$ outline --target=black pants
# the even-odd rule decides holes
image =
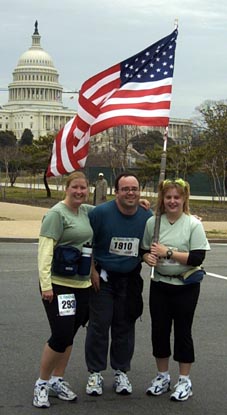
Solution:
[[[51,336],[48,341],[49,346],[55,351],[58,352],[63,353],[67,347],[72,345],[74,337],[80,326],[84,326],[88,319],[89,303],[89,288],[76,288],[61,286],[53,283],[54,298],[51,303],[43,299],[43,302],[49,322],[51,330]],[[72,292],[75,296],[76,302],[76,315],[60,316],[59,313],[57,296],[60,294],[71,294]]]
[[[174,360],[184,363],[191,363],[195,360],[193,343],[191,331],[195,309],[196,307],[200,291],[200,283],[181,286],[160,282],[156,282],[152,281],[150,287],[150,310],[152,326],[152,335],[153,355],[157,358],[168,358],[171,354],[170,338],[172,325],[174,326],[174,352],[173,356]]]
[[[134,352],[135,332],[135,322],[128,321],[126,313],[127,291],[127,287],[128,283],[127,278],[122,278],[110,279],[105,283],[100,277],[100,290],[96,293],[91,287],[90,292],[90,314],[85,346],[86,363],[89,371],[94,371],[98,372],[106,369],[107,365],[107,358],[109,346],[109,331],[111,336],[110,355],[110,359],[111,367],[115,370],[119,369],[127,372],[130,368],[130,363]]]

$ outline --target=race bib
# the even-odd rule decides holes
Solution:
[[[138,256],[139,246],[139,239],[137,238],[129,238],[117,237],[113,237],[111,240],[109,251],[111,253],[113,253],[117,255],[128,256],[136,257]]]
[[[59,314],[60,316],[64,316],[75,315],[76,313],[76,301],[75,296],[72,292],[72,294],[64,294],[58,295],[58,304]]]

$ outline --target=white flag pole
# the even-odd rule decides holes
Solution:
[[[166,164],[167,150],[168,126],[167,128],[166,126],[165,131],[163,137],[164,142],[163,143],[163,149],[161,159],[161,165],[160,170],[159,183],[165,179]],[[153,242],[158,242],[159,236],[160,225],[161,219],[161,213],[158,209],[156,212],[155,223],[154,231]],[[151,270],[151,274],[150,276],[152,280],[154,277],[154,266],[152,266]]]
[[[161,158],[161,166],[160,170],[159,183],[165,179],[166,164],[167,150],[167,149],[168,127],[167,125],[163,137],[164,142],[163,145],[163,150]],[[155,224],[154,231],[153,242],[158,242],[159,238],[160,225],[161,219],[161,212],[157,210],[156,213]],[[175,18],[174,25],[174,26],[175,31],[178,27],[178,20],[179,19]],[[152,266],[151,269],[151,274],[150,276],[152,280],[154,277],[154,266]]]

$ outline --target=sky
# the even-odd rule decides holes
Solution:
[[[0,53],[0,105],[7,103],[8,99],[8,93],[1,90],[7,88],[12,79],[12,73],[16,66],[22,53],[30,48],[35,21],[38,20],[38,29],[41,36],[41,45],[45,51],[49,53],[59,74],[59,81],[65,91],[77,91],[85,80],[99,72],[139,52],[174,31],[174,23],[177,18],[179,31],[176,48],[172,98],[170,117],[175,118],[192,119],[197,115],[196,108],[207,100],[223,100],[227,98],[227,52],[226,48],[227,36],[227,0],[219,0],[218,4],[210,0],[66,0],[59,2],[55,0],[1,0]],[[63,101],[66,106],[77,109],[77,94],[63,94]],[[74,95],[74,99],[69,98]]]

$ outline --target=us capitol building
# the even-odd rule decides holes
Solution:
[[[18,63],[13,73],[13,80],[8,87],[9,94],[8,103],[0,107],[0,130],[6,130],[13,131],[17,139],[20,139],[25,129],[31,129],[34,139],[51,134],[55,134],[75,115],[76,111],[63,106],[62,100],[63,88],[59,83],[59,75],[55,67],[51,57],[41,46],[38,28],[38,23],[36,20],[32,40],[32,44],[30,48],[20,56]],[[169,125],[169,135],[176,141],[182,137],[185,129],[190,129],[192,124],[190,120],[171,118]],[[97,151],[102,151],[108,144],[105,132],[92,139],[98,144]]]
[[[13,80],[8,87],[9,92],[8,103],[0,107],[0,130],[8,130],[13,131],[18,140],[20,139],[23,132],[26,128],[31,130],[35,139],[50,134],[56,134],[75,114],[75,110],[64,107],[62,103],[62,98],[63,88],[59,83],[59,75],[55,67],[51,57],[41,46],[40,40],[41,38],[38,31],[38,23],[36,20],[35,29],[32,38],[32,44],[30,48],[20,56],[18,63],[13,72]]]

